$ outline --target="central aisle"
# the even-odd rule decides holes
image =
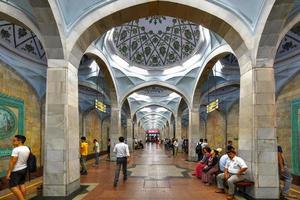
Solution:
[[[133,158],[129,165],[129,177],[127,181],[123,183],[123,178],[121,174],[118,186],[114,189],[113,183],[115,163],[102,160],[100,166],[96,167],[89,166],[88,176],[81,176],[81,183],[92,186],[87,188],[93,188],[85,197],[86,200],[105,199],[129,199],[133,200],[150,199],[170,199],[174,200],[191,199],[206,199],[221,200],[225,199],[225,195],[215,193],[215,186],[206,186],[198,179],[191,176],[192,172],[196,163],[190,162],[186,162],[183,153],[179,153],[175,159],[172,155],[170,151],[165,151],[162,145],[150,144],[146,144],[144,150],[138,150],[133,153]]]

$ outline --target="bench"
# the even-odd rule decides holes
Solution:
[[[246,179],[245,180],[235,183],[236,188],[239,189],[239,192],[242,188],[242,192],[246,192],[246,188],[249,187],[250,187],[254,186],[254,182]]]

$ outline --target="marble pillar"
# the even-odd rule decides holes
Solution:
[[[116,156],[114,152],[113,151],[114,146],[118,143],[119,143],[119,137],[123,136],[122,135],[121,118],[121,110],[117,107],[113,107],[115,106],[111,107],[111,121],[109,137],[111,140],[110,158],[111,161],[116,161]]]
[[[248,166],[247,176],[255,182],[255,186],[248,191],[249,194],[256,199],[279,199],[279,183],[277,159],[277,146],[275,126],[275,119],[276,115],[275,106],[275,88],[274,71],[273,67],[265,67],[250,70],[241,75],[240,84],[240,100],[239,133],[239,156],[245,160]]]
[[[134,148],[133,141],[134,143],[133,138],[133,130],[132,121],[129,117],[129,119],[127,119],[127,143],[129,147],[130,152],[132,152]]]
[[[189,109],[189,117],[188,136],[189,150],[188,155],[188,160],[193,161],[197,160],[197,157],[195,151],[196,145],[199,140],[199,138],[203,138],[203,135],[200,134],[204,134],[199,132],[200,128],[200,121],[199,108],[191,108],[193,109]]]
[[[176,122],[175,127],[175,137],[179,140],[181,140],[182,136],[181,131],[181,116],[177,116],[175,119],[175,124]]]
[[[64,60],[60,60],[48,59],[47,79],[46,100],[45,132],[44,143],[45,154],[43,178],[43,195],[48,197],[51,196],[56,196],[65,197],[80,188],[80,176],[79,153],[79,127],[78,94],[78,70],[70,63]]]
[[[138,133],[138,127],[137,123],[135,123],[133,124],[134,134],[134,138],[139,140]]]

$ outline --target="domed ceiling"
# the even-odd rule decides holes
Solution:
[[[180,19],[166,16],[152,16],[135,20],[115,28],[113,34],[113,40],[116,48],[120,55],[135,64],[140,66],[161,67],[167,67],[173,65],[178,62],[185,60],[191,56],[192,56],[200,40],[200,27],[194,23]]]

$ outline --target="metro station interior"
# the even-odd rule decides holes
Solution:
[[[235,199],[280,199],[280,189],[282,185],[278,171],[278,144],[282,147],[286,164],[293,178],[290,192],[300,200],[300,0],[100,0],[0,0],[0,199],[16,199],[9,189],[5,178],[12,150],[11,139],[17,134],[25,135],[27,139],[25,144],[30,146],[37,159],[38,168],[31,181],[27,183],[27,199],[199,199],[226,199],[226,195],[215,193],[216,183],[208,187],[192,175],[197,162],[196,146],[200,138],[207,139],[210,148],[220,148],[225,155],[228,141],[232,141],[238,156],[244,159],[248,167],[246,176],[254,184],[237,193]],[[120,136],[124,136],[132,158],[128,166],[129,178],[127,183],[120,183],[118,188],[113,188],[113,181],[116,157],[113,148]],[[88,172],[86,176],[80,174],[80,139],[84,135],[88,144]],[[98,139],[100,146],[100,165],[93,168],[93,139]],[[166,140],[178,140],[179,148],[177,157],[164,144]]]

